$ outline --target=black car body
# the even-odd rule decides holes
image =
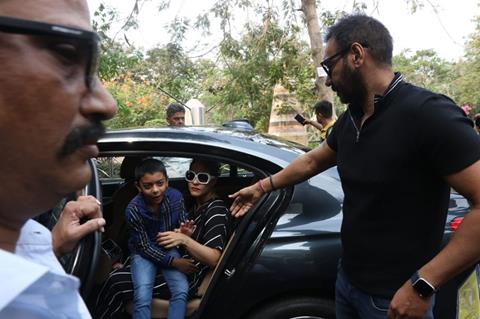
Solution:
[[[267,194],[248,214],[238,221],[230,243],[197,310],[191,317],[214,319],[267,318],[278,319],[305,316],[309,318],[334,318],[334,285],[338,261],[341,253],[340,230],[342,215],[343,193],[336,169],[332,168],[302,183]],[[227,195],[262,178],[278,171],[307,150],[303,146],[258,134],[218,128],[161,128],[112,131],[99,141],[100,155],[98,161],[100,179],[98,184],[102,191],[107,224],[117,217],[112,210],[112,198],[124,180],[111,175],[115,167],[105,167],[105,162],[134,156],[183,157],[199,157],[213,158],[225,164],[226,170],[220,178],[225,186],[221,195],[228,201]],[[455,295],[459,279],[440,292],[437,298],[439,318],[452,318],[456,304]],[[468,211],[468,204],[463,197],[456,195],[451,201],[452,216],[460,216]],[[170,184],[184,191],[186,184],[182,177],[172,176]],[[451,234],[453,230],[446,228],[445,241]],[[98,278],[100,274],[89,274],[88,280]],[[116,242],[122,238],[113,238]]]

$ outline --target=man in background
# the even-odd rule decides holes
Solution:
[[[336,119],[335,115],[334,115],[332,103],[326,100],[322,100],[317,102],[314,106],[314,110],[316,117],[316,122],[308,119],[305,120],[305,124],[309,124],[321,131],[320,132],[320,142],[324,142],[332,129]]]
[[[173,127],[180,126],[180,127],[185,125],[185,109],[182,105],[173,103],[169,105],[168,106],[166,112],[166,119],[168,123],[169,126]]]

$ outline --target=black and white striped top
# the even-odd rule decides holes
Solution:
[[[222,251],[224,249],[228,239],[229,229],[229,220],[230,216],[229,211],[224,202],[219,199],[212,199],[196,209],[190,214],[189,218],[194,220],[196,227],[194,232],[191,237],[199,243],[208,247]],[[189,279],[190,287],[190,294],[195,295],[197,290],[203,279],[208,272],[210,266],[208,266],[198,262],[196,264],[199,269],[199,271],[191,275]],[[192,258],[187,253],[184,258]]]

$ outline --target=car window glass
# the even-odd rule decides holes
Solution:
[[[121,164],[125,157],[98,157],[96,160],[97,171],[98,171],[100,181],[112,180],[116,179],[120,179],[120,168]]]
[[[171,178],[182,178],[185,176],[185,172],[189,169],[192,159],[191,158],[179,157],[168,157],[163,156],[159,157],[153,157],[158,160],[162,161],[165,166],[167,173],[168,177]]]

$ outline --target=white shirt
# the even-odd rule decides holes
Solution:
[[[83,319],[91,317],[85,304],[78,292],[79,281],[76,277],[66,274],[53,252],[52,240],[50,231],[36,221],[30,220],[22,227],[15,254],[0,249],[0,318],[19,319],[55,319],[66,318]]]

